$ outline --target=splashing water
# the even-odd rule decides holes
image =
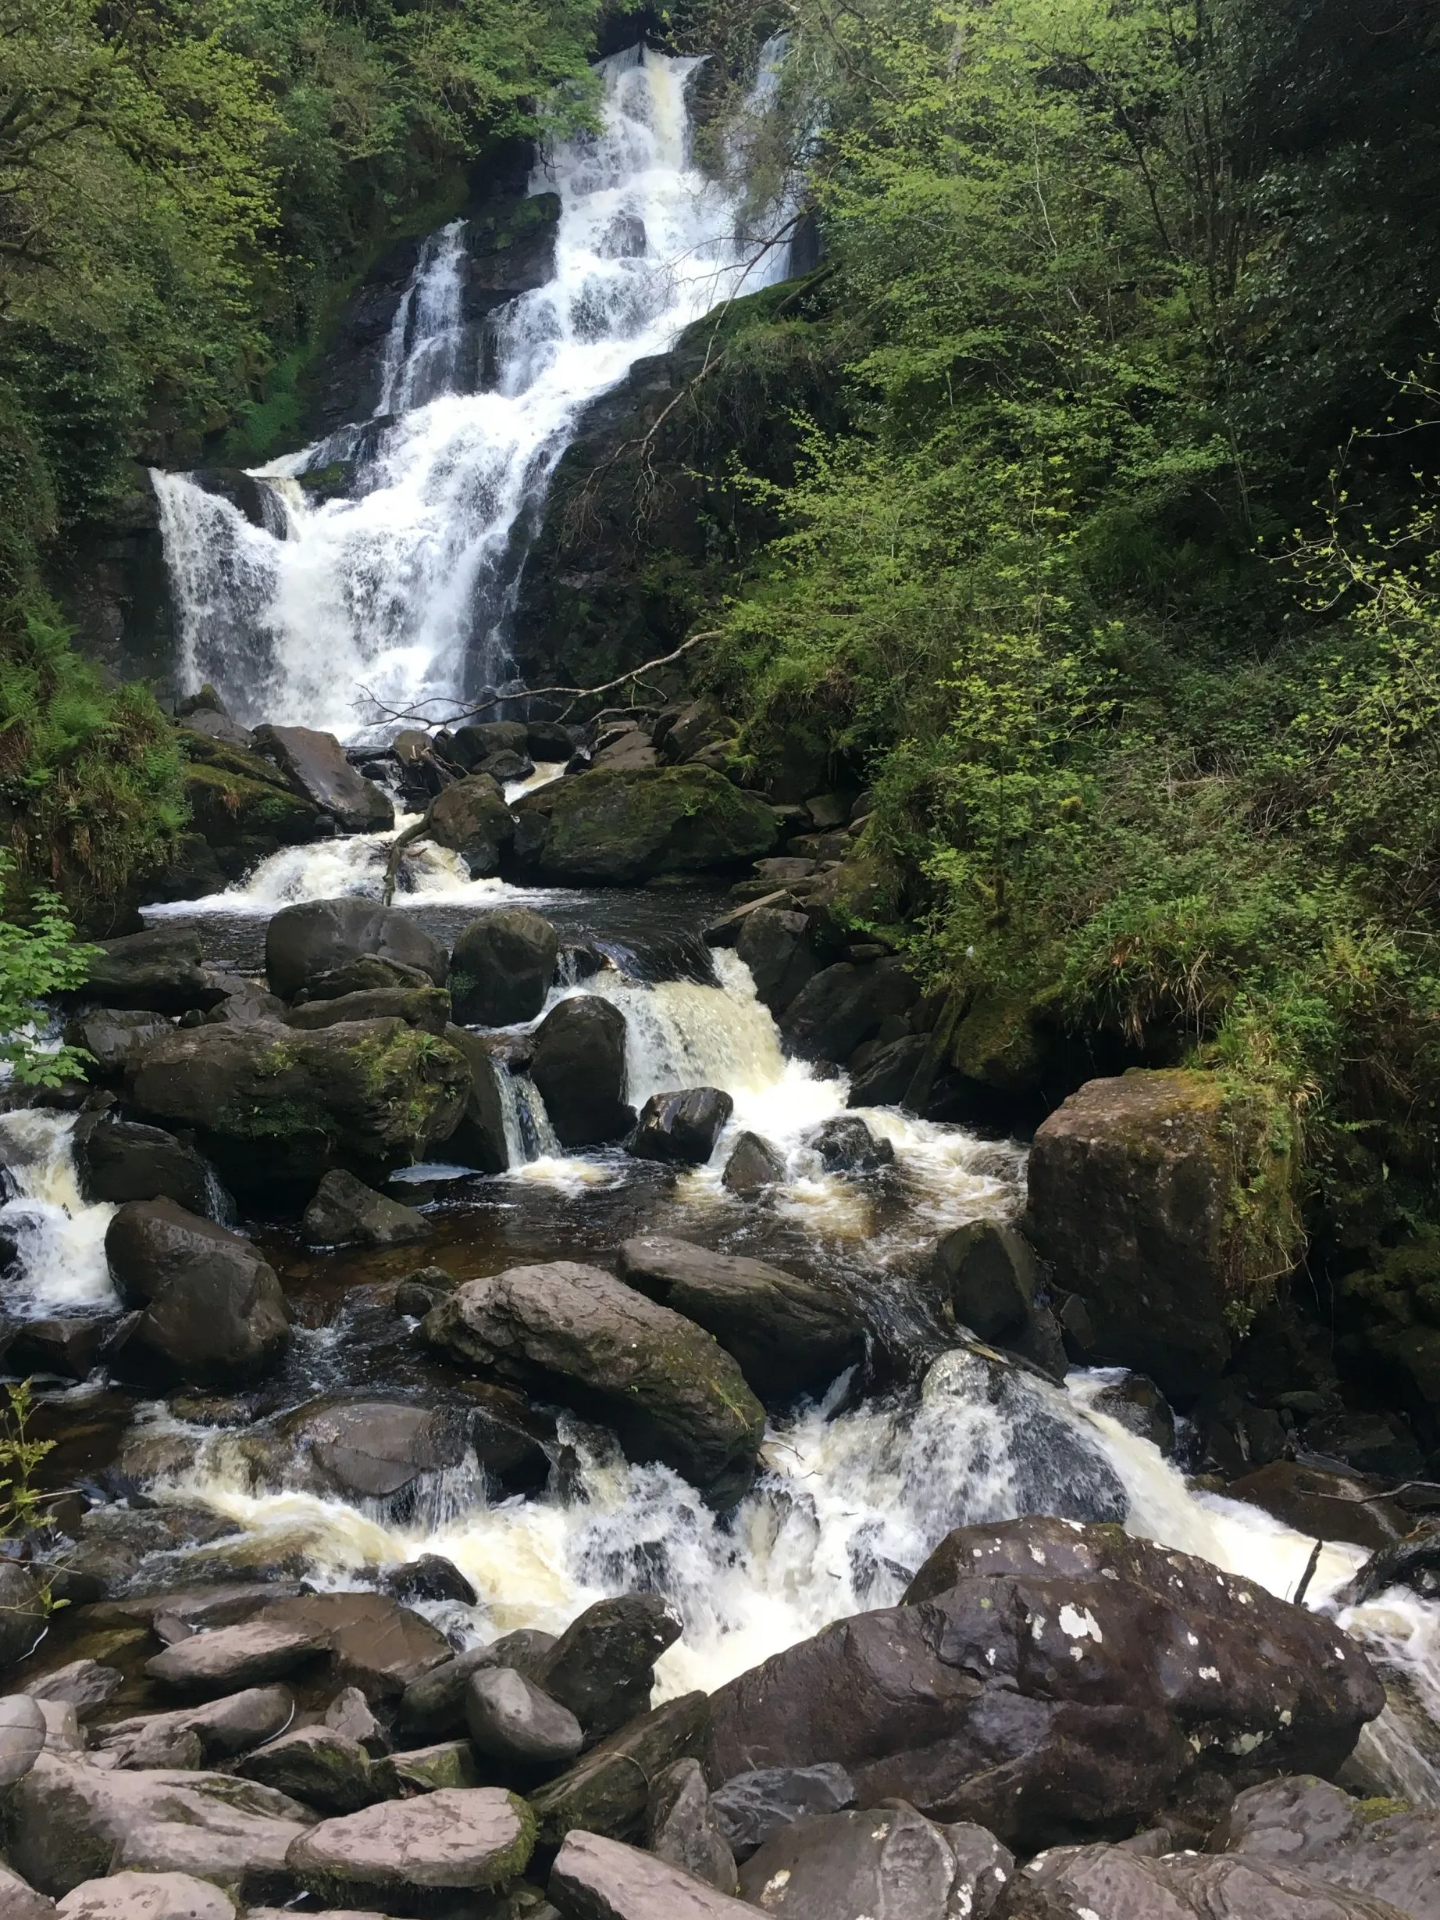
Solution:
[[[0,1207],[0,1238],[14,1243],[17,1255],[14,1275],[0,1283],[5,1314],[18,1318],[32,1318],[87,1309],[119,1309],[105,1253],[105,1234],[116,1208],[83,1198],[73,1154],[74,1117],[39,1109],[23,1109],[0,1116],[0,1157],[14,1181],[17,1194]]]
[[[784,277],[788,250],[740,230],[740,193],[706,177],[691,163],[688,82],[699,63],[637,48],[601,62],[602,128],[560,146],[530,186],[561,196],[553,280],[492,315],[494,382],[483,392],[461,314],[466,227],[456,221],[428,240],[387,342],[376,420],[256,471],[278,506],[258,528],[231,504],[179,474],[153,474],[181,635],[179,679],[187,692],[212,681],[237,715],[352,732],[373,705],[407,709],[457,701],[473,685],[503,683],[511,671],[503,632],[518,580],[516,531],[542,494],[585,406],[720,302]],[[297,477],[353,457],[360,463],[351,497],[312,505]]]

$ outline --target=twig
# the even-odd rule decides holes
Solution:
[[[397,835],[391,844],[387,860],[382,902],[387,907],[392,904],[401,853],[405,847],[427,834],[436,802],[440,795],[429,803],[420,819]]]
[[[1311,1552],[1305,1569],[1293,1598],[1293,1604],[1302,1604],[1309,1585],[1317,1568],[1324,1544],[1322,1539],[1317,1538]]]

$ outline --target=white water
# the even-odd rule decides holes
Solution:
[[[387,342],[376,413],[386,418],[256,470],[277,501],[273,530],[252,526],[236,508],[179,474],[153,474],[181,634],[180,682],[186,692],[212,681],[238,717],[305,724],[349,735],[385,707],[446,709],[473,684],[502,682],[510,672],[503,631],[517,580],[514,531],[544,490],[585,406],[720,302],[783,278],[788,248],[740,230],[740,194],[706,177],[692,164],[687,86],[699,62],[636,49],[599,63],[604,91],[601,132],[560,145],[531,188],[561,195],[554,280],[491,316],[496,374],[490,390],[475,391],[477,359],[460,318],[465,226],[456,221],[428,240]],[[361,448],[360,497],[311,505],[295,477],[346,456]]]
[[[105,1234],[115,1207],[83,1199],[71,1149],[75,1117],[40,1109],[23,1109],[0,1116],[0,1158],[18,1187],[16,1197],[0,1207],[0,1235],[15,1242],[18,1255],[17,1278],[0,1283],[0,1308],[9,1317],[27,1319],[88,1309],[115,1310],[118,1306],[104,1249]]]

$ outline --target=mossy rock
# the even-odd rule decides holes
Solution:
[[[778,834],[775,814],[763,800],[736,787],[712,768],[689,765],[627,772],[598,771],[561,783],[550,809],[550,828],[540,860],[541,878],[563,884],[637,884],[659,876],[741,868],[771,852]]]
[[[1043,1042],[1037,1029],[1036,1008],[1031,996],[1023,992],[982,991],[958,1025],[951,1047],[951,1065],[966,1078],[1004,1094],[1014,1096],[1034,1092],[1040,1083],[1044,1060]]]
[[[261,839],[282,844],[303,844],[321,837],[323,829],[317,810],[308,802],[289,792],[285,787],[238,774],[221,765],[189,764],[184,771],[184,790],[196,828],[213,847],[244,839]]]

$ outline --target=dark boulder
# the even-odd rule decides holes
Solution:
[[[1435,1920],[1440,1914],[1440,1812],[1404,1808],[1400,1803],[1359,1803],[1338,1788],[1309,1774],[1256,1786],[1240,1794],[1207,1842],[1209,1852],[1277,1862],[1335,1886],[1384,1901],[1417,1920]]]
[[[1295,1530],[1320,1539],[1351,1541],[1374,1552],[1399,1540],[1414,1525],[1414,1517],[1384,1497],[1386,1481],[1343,1473],[1317,1463],[1278,1460],[1229,1482],[1226,1496],[1254,1504]]]
[[[845,1620],[735,1680],[715,1695],[708,1775],[721,1780],[748,1766],[837,1761],[851,1771],[862,1806],[896,1798],[941,1821],[972,1820],[1026,1851],[1092,1835],[1124,1837],[1164,1808],[1171,1823],[1187,1804],[1204,1812],[1225,1794],[1298,1766],[1336,1769],[1384,1702],[1383,1689],[1358,1646],[1333,1625],[1205,1563],[1108,1529],[1032,1519],[956,1530],[918,1574],[904,1605]]]
[[[314,998],[282,1015],[286,1024],[302,1031],[317,1031],[330,1026],[386,1018],[397,1018],[420,1030],[442,1036],[451,1018],[451,994],[441,987],[386,987],[348,993],[329,998]]]
[[[680,1637],[682,1623],[658,1594],[639,1593],[598,1601],[579,1616],[553,1646],[529,1669],[536,1683],[574,1715],[590,1741],[617,1731],[650,1707],[655,1660]]]
[[[451,735],[450,755],[457,765],[469,773],[492,755],[502,752],[521,754],[527,752],[529,733],[528,723],[517,721],[469,722],[456,728]],[[568,748],[564,757],[569,758]]]
[[[485,1646],[466,1649],[435,1665],[406,1686],[398,1708],[398,1726],[405,1739],[436,1740],[464,1730],[467,1681],[474,1672],[489,1666],[509,1666],[524,1674],[539,1656],[555,1643],[553,1637],[536,1630],[519,1630]]]
[[[745,962],[754,980],[757,998],[777,1016],[787,1009],[817,971],[818,964],[809,940],[809,920],[803,913],[767,906],[761,903],[741,920],[735,946],[739,958]]]
[[[185,757],[184,788],[193,827],[223,875],[233,881],[282,846],[312,843],[334,832],[333,819],[293,789],[286,776],[269,758],[184,726],[176,737]],[[189,860],[197,878],[208,878],[210,862]]]
[[[310,1725],[282,1735],[237,1763],[236,1774],[294,1798],[326,1815],[345,1815],[393,1795],[394,1776],[383,1764],[377,1766],[362,1746],[334,1728]]]
[[[443,1790],[403,1802],[388,1802],[318,1824],[292,1843],[286,1861],[302,1886],[335,1907],[357,1910],[380,1908],[411,1910],[425,1904],[455,1907],[458,1895],[472,1911],[481,1895],[505,1891],[522,1873],[533,1847],[534,1823],[523,1800],[499,1788]]]
[[[84,995],[108,1008],[145,1010],[177,1015],[193,1009],[208,1010],[225,996],[202,965],[202,943],[199,934],[182,926],[165,926],[101,943],[91,961]]]
[[[280,910],[266,928],[266,971],[271,991],[289,1000],[323,976],[356,961],[371,957],[421,971],[434,986],[445,986],[448,964],[446,950],[404,912],[357,897],[303,903]],[[365,984],[392,985],[388,979]]]
[[[820,1389],[864,1356],[864,1327],[852,1301],[764,1262],[716,1253],[673,1236],[647,1235],[624,1242],[618,1253],[618,1270],[623,1281],[704,1328],[735,1358],[753,1391],[768,1403],[783,1403],[808,1389]]]
[[[193,1149],[162,1129],[106,1117],[97,1124],[76,1130],[76,1158],[82,1190],[89,1200],[117,1203],[167,1198],[194,1214],[213,1217],[228,1213],[231,1204],[211,1166]]]
[[[401,1401],[356,1398],[315,1400],[279,1417],[270,1434],[247,1433],[236,1443],[262,1486],[299,1487],[344,1498],[396,1503],[402,1512],[411,1507],[422,1477],[461,1467],[472,1454],[464,1412],[445,1406],[420,1406]]]
[[[959,1322],[982,1340],[1018,1352],[1057,1379],[1063,1379],[1067,1366],[1059,1324],[1051,1311],[1038,1300],[1039,1274],[1034,1254],[1021,1234],[1007,1223],[979,1219],[957,1228],[938,1244],[928,1277]]]
[[[793,1052],[802,1058],[842,1065],[861,1043],[873,1035],[888,1015],[905,1012],[918,996],[918,987],[899,961],[888,959],[860,966],[842,960],[815,974],[785,1011],[780,1023],[782,1035]]]
[[[548,1693],[511,1667],[481,1667],[470,1675],[465,1692],[466,1726],[478,1755],[521,1778],[532,1779],[554,1773],[577,1757],[585,1741],[582,1728],[575,1716]]]
[[[634,1110],[626,1102],[626,1025],[621,1010],[595,995],[582,995],[563,1000],[550,1011],[536,1033],[531,1073],[560,1143],[571,1148],[602,1144],[621,1138],[634,1123]]]
[[[722,1184],[730,1191],[744,1198],[753,1197],[773,1185],[783,1182],[786,1176],[786,1165],[779,1153],[758,1135],[747,1131],[739,1136],[722,1173]]]
[[[542,878],[563,884],[634,884],[664,874],[697,872],[745,865],[771,851],[776,835],[775,817],[763,800],[742,791],[708,767],[593,772],[582,779],[560,783],[549,811],[549,829],[539,861]]]
[[[875,1171],[894,1162],[894,1146],[885,1137],[875,1135],[864,1121],[857,1116],[834,1116],[807,1138],[807,1144],[818,1154],[825,1172],[863,1173]]]
[[[451,1648],[437,1628],[414,1611],[381,1594],[321,1592],[280,1600],[256,1618],[278,1629],[293,1629],[316,1635],[328,1650],[331,1679],[341,1685],[358,1687],[372,1706],[390,1712],[413,1682],[451,1658]]]
[[[718,1139],[734,1110],[733,1096],[716,1088],[704,1087],[652,1095],[641,1112],[635,1133],[627,1144],[627,1151],[635,1157],[677,1165],[695,1166],[707,1163]]]
[[[477,1606],[480,1597],[475,1588],[454,1563],[444,1556],[426,1553],[415,1559],[386,1568],[380,1575],[379,1586],[386,1595],[408,1606],[421,1602],[454,1601],[466,1606]]]
[[[78,1380],[85,1380],[101,1358],[109,1340],[116,1335],[120,1325],[115,1315],[71,1315],[24,1321],[6,1351],[7,1369],[22,1374],[49,1373]]]
[[[497,873],[515,838],[516,822],[494,780],[487,773],[475,774],[446,788],[430,807],[427,833],[436,845],[459,854],[472,878],[487,878]]]
[[[709,1701],[704,1693],[693,1692],[672,1700],[642,1716],[585,1753],[575,1765],[530,1796],[544,1844],[556,1846],[575,1828],[622,1839],[642,1831],[649,1797],[649,1783],[679,1759],[700,1757],[709,1727]]]
[[[567,1262],[517,1268],[467,1283],[433,1310],[420,1329],[430,1343],[495,1375],[572,1402],[613,1426],[632,1460],[659,1459],[702,1489],[721,1507],[732,1506],[750,1486],[765,1418],[734,1362],[706,1332],[598,1269]]]
[[[190,1382],[226,1383],[256,1376],[271,1362],[289,1336],[289,1316],[277,1276],[249,1242],[167,1200],[122,1205],[106,1232],[106,1254],[123,1304],[140,1314],[126,1347],[144,1349],[165,1372]]]
[[[855,1785],[844,1768],[832,1762],[799,1768],[770,1768],[741,1773],[713,1790],[710,1802],[720,1831],[738,1861],[743,1863],[776,1835],[796,1823],[807,1823],[854,1806],[856,1797]]]
[[[905,1102],[928,1055],[931,1041],[928,1034],[911,1034],[881,1044],[863,1067],[853,1073],[847,1105],[858,1108],[901,1105]]]
[[[1114,1419],[1127,1430],[1152,1443],[1167,1459],[1174,1453],[1176,1438],[1176,1424],[1173,1410],[1157,1386],[1145,1375],[1129,1372],[1100,1388],[1091,1402],[1093,1409]]]
[[[446,1028],[445,1037],[465,1060],[469,1075],[465,1084],[465,1107],[459,1124],[448,1137],[447,1155],[457,1163],[472,1166],[484,1174],[504,1173],[511,1164],[505,1105],[500,1076],[509,1070],[504,1061],[489,1050],[483,1039],[465,1028],[452,1025]]]
[[[115,1079],[122,1075],[150,1042],[172,1030],[172,1021],[166,1015],[135,1009],[98,1008],[88,1010],[67,1021],[64,1033],[65,1043],[89,1054],[94,1064],[87,1069],[91,1079]]]
[[[985,1920],[1009,1888],[1016,1868],[1012,1854],[984,1829],[971,1825],[940,1828],[903,1804],[891,1804],[872,1812],[839,1812],[784,1828],[749,1859],[740,1874],[740,1897],[785,1920],[909,1920],[945,1920],[949,1915]]]
[[[735,1857],[719,1828],[699,1761],[685,1758],[665,1770],[652,1785],[647,1806],[646,1842],[649,1852],[727,1895],[734,1895],[739,1881]]]
[[[570,729],[557,722],[531,721],[526,724],[525,750],[535,762],[553,764],[567,762],[572,757],[575,747],[575,740]]]
[[[559,941],[555,926],[538,914],[522,909],[505,909],[481,915],[461,932],[451,953],[450,978],[457,1022],[498,1028],[533,1020],[540,1014],[554,980]]]
[[[394,807],[382,789],[363,778],[348,760],[342,746],[334,735],[302,727],[265,725],[254,730],[255,750],[274,761],[288,777],[293,790],[331,817],[344,832],[383,832],[394,826]]]
[[[369,1188],[348,1171],[334,1170],[324,1175],[302,1218],[302,1238],[311,1247],[326,1247],[355,1242],[376,1248],[412,1244],[428,1238],[432,1229],[423,1215]]]

